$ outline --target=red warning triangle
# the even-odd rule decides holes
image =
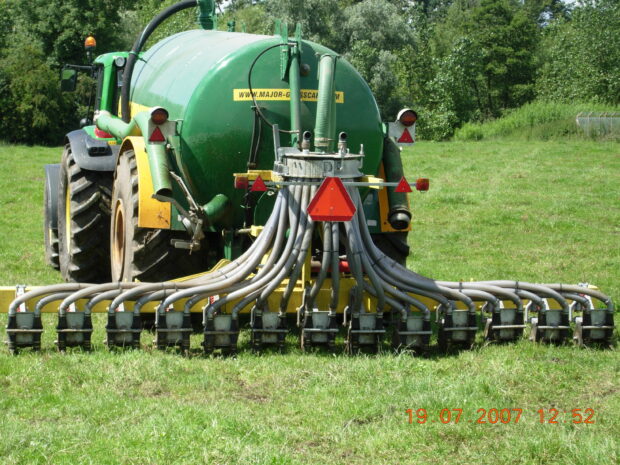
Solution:
[[[262,192],[267,191],[267,188],[265,184],[260,175],[259,175],[254,182],[250,190],[252,192]]]
[[[350,221],[356,212],[356,208],[340,178],[334,177],[326,177],[322,183],[308,207],[307,212],[314,221],[322,221],[341,222]]]
[[[399,143],[414,143],[414,141],[408,129],[404,127],[404,130],[402,134],[398,140],[396,141]]]
[[[404,176],[403,176],[396,187],[394,192],[401,193],[405,193],[412,192],[412,190],[409,184]]]
[[[149,142],[165,142],[166,140],[160,128],[156,126],[154,130],[149,138]]]

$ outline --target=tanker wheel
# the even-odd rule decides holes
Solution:
[[[51,193],[47,182],[44,191],[44,236],[45,258],[45,263],[57,270],[60,269],[59,252],[58,230],[54,228],[52,224],[51,209],[52,197],[53,193]]]
[[[410,248],[407,242],[408,231],[401,232],[391,232],[379,234],[372,234],[372,239],[376,246],[386,255],[403,266],[406,266],[407,258],[409,254]]]
[[[76,163],[68,144],[63,153],[60,172],[58,195],[58,231],[59,265],[62,276],[67,282],[104,282],[109,280],[108,253],[108,223],[111,181],[108,173],[83,170]]]
[[[187,233],[160,229],[142,228],[138,226],[138,173],[134,150],[127,150],[119,158],[115,174],[111,205],[112,209],[110,231],[110,254],[112,277],[113,281],[130,281],[139,280],[145,282],[163,281],[204,271],[207,266],[203,253],[195,252],[190,255],[188,251],[174,248],[171,244],[172,238],[188,239]]]

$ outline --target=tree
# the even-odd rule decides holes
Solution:
[[[614,104],[620,103],[620,3],[614,0],[586,1],[574,9],[570,19],[560,19],[552,23],[546,32],[541,49],[541,70],[537,83],[537,93],[541,98],[565,101],[586,101],[591,100]]]
[[[98,41],[98,54],[123,47],[118,34],[120,12],[133,4],[133,0],[33,0],[26,2],[7,0],[0,4],[0,20],[7,33],[0,38],[0,98],[2,105],[0,109],[0,139],[35,143],[60,143],[64,134],[77,123],[75,96],[60,93],[59,70],[63,63],[84,64],[86,59],[83,47],[84,39],[88,34],[94,34]]]
[[[90,34],[96,37],[98,44],[97,53],[101,53],[126,48],[119,38],[118,30],[121,18],[119,13],[133,6],[134,0],[30,0],[26,2],[15,0],[8,0],[8,4],[13,4],[12,13],[16,30],[26,32],[37,41],[42,51],[52,66],[57,67],[64,63],[79,63],[84,61],[84,52],[83,45],[85,37]]]
[[[59,142],[65,129],[65,125],[72,112],[73,106],[71,100],[60,92],[58,74],[49,67],[41,46],[32,37],[21,34],[12,34],[11,39],[13,46],[5,50],[5,54],[0,61],[0,140],[34,142],[51,144]]]
[[[344,55],[367,81],[377,100],[383,117],[387,119],[395,116],[399,109],[405,105],[405,95],[400,94],[396,91],[401,87],[398,63],[403,51],[413,49],[413,35],[398,7],[382,0],[365,0],[347,7],[344,11],[345,22],[342,27],[342,38],[341,45]]]
[[[482,55],[482,73],[485,77],[487,88],[487,101],[484,109],[486,114],[497,117],[502,110],[522,105],[534,97],[534,51],[538,34],[536,25],[516,2],[511,0],[481,0],[479,7],[473,8],[472,23],[468,25],[469,35],[480,48]]]

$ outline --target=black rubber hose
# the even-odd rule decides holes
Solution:
[[[131,82],[133,72],[138,56],[148,39],[157,27],[166,19],[180,11],[197,6],[197,0],[183,0],[173,5],[164,10],[152,19],[135,42],[129,54],[125,67],[123,78],[123,84],[121,92],[121,106],[122,118],[126,123],[130,123],[130,107],[129,103]]]

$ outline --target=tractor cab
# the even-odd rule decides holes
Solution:
[[[86,117],[81,120],[80,125],[87,133],[91,137],[98,139],[114,139],[111,135],[97,129],[93,124],[93,113],[99,111],[105,111],[120,117],[119,99],[123,81],[123,73],[127,58],[128,52],[114,52],[103,54],[92,60],[92,53],[96,45],[95,39],[90,35],[85,41],[85,47],[90,65],[78,65],[68,64],[64,65],[61,71],[61,89],[66,92],[73,92],[77,89],[78,74],[82,72],[87,73],[96,83],[96,88],[92,89],[88,99],[88,108]]]

